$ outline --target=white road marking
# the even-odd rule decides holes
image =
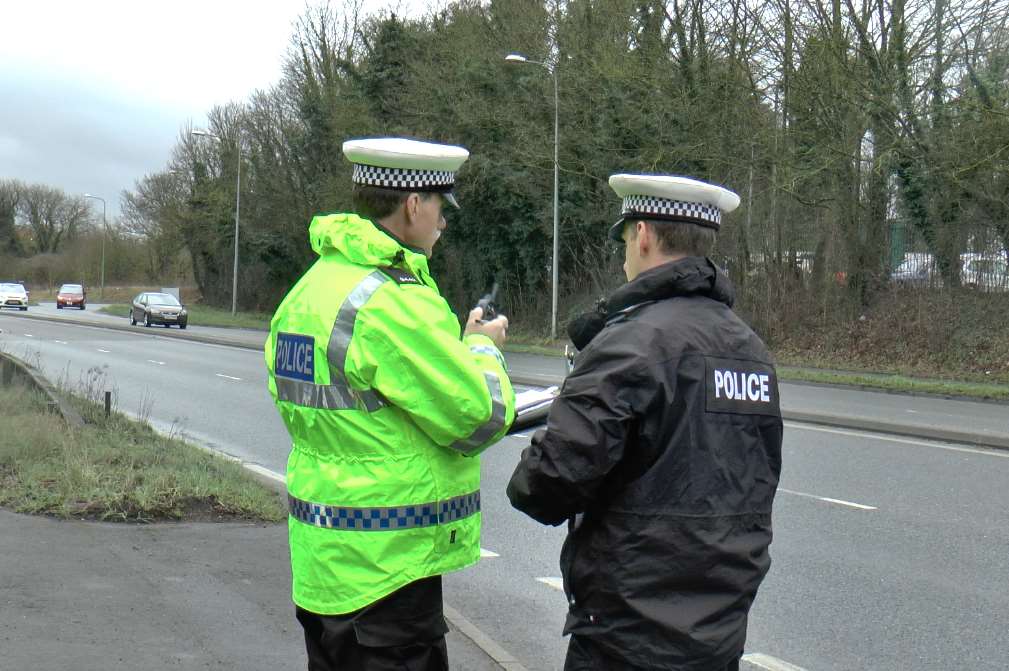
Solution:
[[[742,661],[764,670],[769,671],[806,671],[803,668],[790,663],[768,655],[760,653],[749,653],[742,656]]]
[[[35,337],[35,336],[31,334],[25,333],[24,336],[27,337],[31,338]]]
[[[165,365],[165,362],[161,361],[151,360],[147,360],[148,362],[153,363],[159,365]]]
[[[515,434],[510,434],[511,436],[521,438],[530,438],[529,434],[517,433],[513,433]]]
[[[111,353],[109,352],[111,351],[100,348],[97,348],[97,351],[105,353]]]
[[[236,381],[240,381],[243,379],[242,378],[230,376],[225,374],[215,373],[215,375],[219,377]]]
[[[480,554],[481,558],[490,558],[499,557],[499,554],[481,547],[480,550]]]
[[[286,477],[267,468],[256,464],[244,464],[245,468],[256,473],[281,483],[286,483]]]
[[[810,498],[834,504],[846,506],[864,510],[877,510],[877,507],[827,497],[823,497],[811,494],[793,491],[779,487],[777,491],[802,497]]]
[[[860,437],[889,442],[929,447],[951,451],[962,452],[1002,458],[1009,458],[1009,452],[1003,450],[959,447],[943,443],[939,441],[921,440],[910,438],[904,438],[882,434],[862,431],[830,428],[821,426],[787,421],[783,424],[793,428],[830,433],[855,437]]]
[[[549,586],[559,591],[563,591],[563,579],[559,577],[537,577],[536,580]]]
[[[61,344],[67,345],[69,343],[66,341],[58,340],[54,340],[54,342]]]

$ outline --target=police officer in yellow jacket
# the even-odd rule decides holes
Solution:
[[[464,148],[392,138],[346,141],[342,151],[353,164],[354,213],[317,215],[309,226],[310,241],[319,257],[278,306],[265,349],[270,391],[293,441],[287,469],[293,598],[305,634],[309,671],[411,669],[430,671],[448,669],[440,574],[477,563],[480,552],[480,452],[501,439],[514,418],[514,396],[499,348],[505,340],[506,317],[484,322],[479,308],[470,313],[464,333],[429,272],[428,260],[444,227],[443,204],[457,205],[452,192],[455,173],[469,155]]]

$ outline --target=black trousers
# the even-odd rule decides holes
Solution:
[[[357,611],[341,615],[321,615],[297,608],[297,619],[304,628],[309,671],[448,671],[448,661],[445,635],[448,630],[443,614],[442,587],[441,576],[435,576],[411,583],[384,598]]]
[[[572,634],[570,638],[569,645],[565,662],[564,671],[649,671],[612,656],[593,641],[591,637],[579,636]],[[738,659],[725,666],[710,669],[710,671],[739,671],[740,663]]]

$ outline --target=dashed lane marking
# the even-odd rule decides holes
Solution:
[[[70,344],[66,341],[58,340],[54,340],[54,342],[65,345]]]
[[[480,554],[481,558],[493,558],[501,556],[499,554],[481,547],[480,550]]]
[[[549,586],[559,591],[563,591],[563,579],[559,577],[537,577],[536,580]]]
[[[806,671],[805,669],[780,659],[761,653],[749,653],[742,656],[742,661],[763,670],[770,671]]]
[[[218,377],[236,381],[240,381],[243,379],[241,378],[232,376],[218,373],[214,373]]]
[[[777,491],[797,496],[815,499],[825,502],[854,508],[862,510],[879,510],[876,507],[828,497],[823,497],[807,493],[798,492],[779,487]]]
[[[104,353],[110,353],[110,351],[105,349],[99,348],[97,348],[97,351]]]
[[[147,360],[148,362],[153,363],[159,365],[165,365],[165,362],[161,361],[151,360]]]
[[[35,336],[31,334],[25,333],[24,336],[30,338],[34,338]]]

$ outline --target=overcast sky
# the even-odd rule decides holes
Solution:
[[[0,177],[59,187],[73,194],[91,193],[106,198],[110,218],[118,213],[119,195],[140,177],[164,168],[181,128],[189,122],[198,127],[204,125],[207,112],[216,105],[245,100],[254,90],[268,88],[280,79],[282,61],[298,18],[320,0],[265,0],[261,2],[230,0],[2,0],[0,11]],[[389,7],[423,9],[423,1],[365,0],[368,11]]]

